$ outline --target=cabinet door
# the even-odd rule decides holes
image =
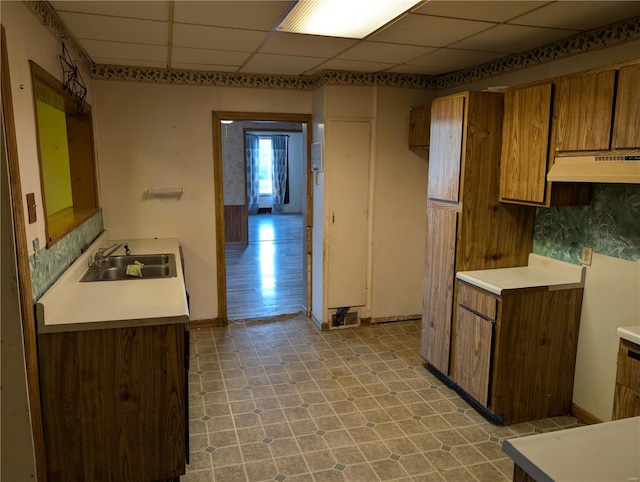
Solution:
[[[437,100],[432,103],[429,163],[428,197],[433,199],[459,202],[460,172],[462,146],[465,99],[463,96]]]
[[[640,147],[640,64],[620,68],[619,72],[617,96],[616,104],[612,145],[613,148],[636,148]]]
[[[409,149],[429,149],[430,121],[430,107],[415,107],[410,110],[409,141]]]
[[[613,110],[613,104],[615,81],[615,70],[594,74],[562,79],[558,85],[557,106],[558,112],[556,142],[556,151],[602,150],[609,149]]]
[[[428,210],[428,230],[426,248],[424,296],[423,300],[422,335],[421,353],[424,359],[445,375],[448,375],[449,363],[451,328],[453,305],[453,295],[455,272],[455,259],[457,228],[457,211],[438,207],[430,206]]]
[[[488,408],[492,342],[494,323],[470,311],[462,306],[458,306],[456,327],[455,350],[455,363],[453,373],[453,380],[464,390],[482,405]]]
[[[547,167],[548,163],[549,137],[551,121],[552,84],[548,83],[509,91],[505,93],[504,100],[505,104],[500,172],[500,199],[516,200],[542,204],[545,200]]]

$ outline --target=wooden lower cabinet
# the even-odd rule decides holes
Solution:
[[[455,360],[452,372],[453,382],[503,423],[508,424],[568,414],[571,408],[577,344],[583,289],[550,291],[545,288],[522,289],[495,295],[458,281],[458,306],[454,340]]]
[[[134,481],[147,482],[175,479],[185,473],[188,430],[186,422],[187,402],[186,382],[187,340],[184,324],[149,326],[41,334],[38,338],[39,361],[48,481]]]
[[[640,416],[640,346],[621,338],[619,346],[619,350],[617,360],[617,369],[612,418],[614,420]]]

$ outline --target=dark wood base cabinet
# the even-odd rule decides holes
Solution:
[[[459,281],[458,290],[458,306],[454,340],[452,379],[457,385],[504,424],[509,424],[569,414],[571,406],[583,288],[552,291],[545,288],[517,289],[496,295]]]
[[[38,338],[39,360],[48,481],[110,481],[144,482],[174,480],[185,473],[187,429],[186,422],[186,373],[185,324],[151,326],[40,334]]]

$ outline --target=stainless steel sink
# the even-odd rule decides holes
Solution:
[[[80,281],[82,282],[105,281],[132,280],[138,280],[177,277],[175,258],[175,254],[147,254],[145,255],[139,255],[115,256],[107,258],[100,269],[96,269],[90,268]],[[142,263],[142,277],[132,276],[126,274],[126,269],[127,265],[135,264],[135,261]]]
[[[125,267],[132,264],[137,261],[145,265],[165,265],[170,264],[171,261],[175,262],[172,254],[146,254],[144,255],[126,255],[110,256],[107,261],[107,264],[112,267]]]

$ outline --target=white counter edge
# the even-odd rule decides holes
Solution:
[[[635,344],[640,345],[640,325],[638,326],[631,326],[621,327],[617,328],[616,332],[619,337],[627,341]]]

